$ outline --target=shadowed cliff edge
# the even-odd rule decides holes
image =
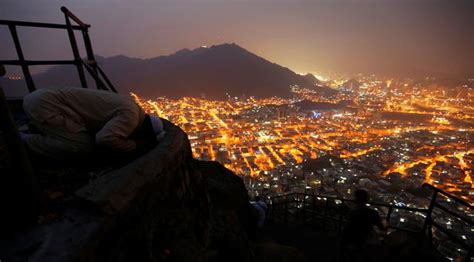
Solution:
[[[200,161],[193,159],[187,135],[178,127],[169,122],[165,122],[166,136],[159,145],[144,155],[127,164],[109,171],[96,172],[93,179],[88,175],[89,179],[62,180],[64,191],[57,197],[57,188],[51,189],[51,176],[64,170],[39,169],[38,175],[48,195],[50,218],[1,240],[0,255],[7,261],[221,261],[253,261],[257,259],[256,255],[263,252],[265,245],[254,246],[252,240],[255,236],[254,219],[247,192],[241,178],[217,162]],[[284,253],[298,252],[290,247],[274,249]],[[88,172],[67,169],[69,175]],[[265,252],[270,258],[272,252]]]

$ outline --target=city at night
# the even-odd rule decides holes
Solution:
[[[474,2],[467,0],[332,0],[224,0],[52,1],[4,0],[0,2],[0,186],[2,217],[0,221],[0,261],[334,261],[474,261],[474,15]]]
[[[474,79],[468,79],[464,85],[452,88],[442,87],[436,84],[436,79],[428,79],[418,82],[408,79],[395,80],[359,75],[359,80],[350,80],[328,81],[339,93],[328,98],[322,97],[310,89],[292,86],[293,97],[289,99],[274,97],[260,99],[232,97],[223,101],[186,97],[174,100],[164,98],[144,99],[132,93],[139,104],[148,112],[154,113],[175,123],[187,132],[196,158],[204,160],[216,160],[240,175],[253,178],[251,185],[259,184],[255,190],[259,191],[267,189],[271,192],[282,192],[289,182],[303,191],[317,190],[321,182],[310,169],[303,170],[306,164],[324,156],[337,158],[338,165],[330,163],[333,168],[321,171],[320,176],[331,176],[342,186],[326,188],[329,192],[344,195],[346,190],[366,181],[374,180],[372,186],[387,198],[387,190],[396,192],[400,189],[416,188],[425,182],[453,193],[471,203],[474,199],[471,174],[474,157],[473,142],[474,112],[470,106],[473,95]],[[297,176],[304,177],[303,181],[291,182]],[[400,184],[392,185],[392,179]]]

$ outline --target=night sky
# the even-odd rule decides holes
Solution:
[[[0,0],[0,19],[64,23],[64,18],[59,9],[64,4],[87,23],[92,24],[91,35],[96,54],[110,56],[122,54],[133,57],[146,58],[169,54],[183,48],[194,48],[205,45],[234,42],[254,53],[299,72],[314,72],[329,71],[352,74],[360,72],[385,74],[393,76],[415,74],[461,76],[474,75],[474,0],[311,0],[307,1],[289,0],[173,0],[169,1],[151,0],[74,0],[64,1],[42,0]],[[50,30],[36,31],[19,30],[28,59],[69,59],[72,55],[65,31]],[[15,53],[6,27],[0,27],[0,59],[15,59]]]

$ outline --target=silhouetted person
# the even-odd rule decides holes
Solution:
[[[258,228],[262,228],[264,224],[266,216],[266,213],[268,208],[266,204],[261,198],[260,196],[256,196],[255,198],[255,202],[253,205],[256,212],[257,218],[257,222]]]
[[[39,130],[41,134],[22,134],[22,139],[30,150],[38,155],[58,160],[67,160],[87,157],[93,150],[97,146],[111,152],[130,154],[148,148],[157,141],[157,136],[163,135],[163,124],[161,119],[155,116],[149,116],[129,97],[106,91],[78,88],[62,88],[60,89],[40,89],[24,97],[23,107],[32,125]]]
[[[364,190],[357,190],[355,193],[355,199],[357,207],[351,211],[350,215],[350,219],[348,224],[343,233],[343,237],[342,244],[345,246],[353,245],[358,246],[363,246],[369,244],[376,243],[377,241],[376,235],[374,230],[374,226],[377,226],[380,230],[385,230],[385,226],[383,225],[382,221],[378,212],[368,207],[367,204],[369,197],[368,193]]]

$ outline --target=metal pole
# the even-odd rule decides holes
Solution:
[[[60,24],[47,23],[35,22],[15,21],[9,20],[0,20],[0,25],[13,25],[23,27],[37,27],[41,28],[60,29],[67,29],[66,25]],[[81,30],[82,28],[81,26],[77,25],[72,25],[73,30]],[[88,27],[90,25],[84,25]]]
[[[328,225],[328,222],[327,221],[329,216],[328,213],[329,205],[328,198],[322,198],[325,199],[325,203],[324,218],[324,224],[326,225],[324,225],[327,230]]]
[[[339,217],[338,230],[338,235],[341,235],[342,231],[343,223],[344,219],[344,215],[343,212],[344,212],[343,208],[345,204],[344,199],[340,199],[341,202],[338,209],[339,213]]]
[[[427,232],[429,238],[431,242],[432,238],[432,229],[431,224],[432,218],[432,214],[434,207],[435,203],[436,205],[436,200],[438,192],[435,190],[434,189],[433,194],[427,212],[425,221],[423,227],[423,232]]]
[[[82,59],[79,52],[76,40],[69,17],[67,13],[65,13],[65,17],[67,29],[68,34],[76,65],[78,72],[81,84],[83,88],[87,88],[87,84],[82,63]]]
[[[307,222],[306,221],[306,193],[304,193],[303,196],[303,200],[302,209],[303,207],[302,213],[303,223]]]
[[[84,43],[87,55],[88,62],[97,76],[98,76],[97,61],[96,63],[95,59],[90,38],[88,33],[88,29],[86,28],[82,30],[82,31]],[[105,90],[106,88],[102,81],[98,80],[100,79],[95,79],[97,89],[101,89]]]
[[[107,84],[110,89],[115,93],[117,93],[117,91],[113,84],[111,82],[108,78],[103,70],[98,66],[97,65],[97,69],[98,69],[100,74]]]
[[[20,43],[17,31],[15,25],[8,25],[9,29],[16,49],[19,60],[27,85],[28,89],[30,93],[36,90],[35,86],[30,73],[28,65],[26,64]]]
[[[85,68],[96,82],[96,84],[99,83],[97,86],[97,89],[102,90],[107,90],[107,89],[97,73],[97,66],[95,69],[90,65],[87,63],[83,61],[82,60],[83,64],[84,68]]]

